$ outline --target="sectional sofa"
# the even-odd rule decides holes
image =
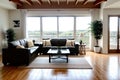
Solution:
[[[35,41],[30,40],[22,39],[14,41],[13,41],[9,43],[7,48],[3,48],[2,51],[2,61],[4,65],[12,64],[15,65],[19,65],[24,64],[29,65],[31,61],[33,61],[38,55],[39,52],[42,55],[48,55],[47,53],[49,49],[54,47],[61,46],[69,49],[70,51],[70,55],[78,55],[79,51],[79,44],[74,41],[76,40],[71,39],[73,40],[67,39],[51,39],[43,40],[42,43],[38,44],[40,43],[37,44],[33,42]]]
[[[2,61],[4,65],[12,64],[15,65],[19,65],[24,64],[29,65],[31,61],[35,59],[38,55],[40,48],[39,50],[40,47],[39,46],[35,46],[32,40],[21,39],[19,40],[13,41],[9,43],[7,48],[3,48],[2,51]]]

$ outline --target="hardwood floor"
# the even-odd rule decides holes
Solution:
[[[90,64],[93,68],[94,69],[23,69],[15,67],[16,66],[6,67],[2,66],[2,62],[0,57],[0,59],[1,63],[0,61],[0,80],[120,80],[120,53],[116,54],[115,53],[113,54],[100,54],[91,52],[87,52],[87,55],[86,53],[85,57]]]

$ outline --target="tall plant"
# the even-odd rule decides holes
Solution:
[[[98,47],[99,45],[98,44],[98,40],[102,38],[103,26],[102,21],[96,20],[92,22],[91,23],[91,28],[90,26],[91,30],[91,31],[93,35],[96,40],[96,45],[94,46]]]
[[[15,40],[15,33],[13,29],[11,28],[6,31],[7,39],[8,43]]]

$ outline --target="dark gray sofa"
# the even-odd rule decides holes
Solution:
[[[39,50],[39,46],[36,46],[28,47],[27,40],[26,39],[23,39],[19,40],[13,41],[9,43],[8,48],[3,48],[2,51],[2,61],[4,65],[11,64],[15,65],[19,65],[24,64],[29,65],[30,62],[38,56]],[[15,48],[19,45],[21,45],[25,47],[26,48]]]
[[[43,42],[42,52],[40,52],[44,55],[47,55],[48,50],[53,47],[58,46],[62,46],[63,48],[63,46],[69,49],[70,51],[70,55],[78,55],[79,51],[79,44],[74,41],[73,45],[71,46],[67,45],[66,47],[67,41],[69,39],[50,39],[50,45],[45,46]]]

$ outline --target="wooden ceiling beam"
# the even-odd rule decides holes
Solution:
[[[59,6],[57,0],[56,2],[52,2],[52,6],[51,4],[50,6],[48,2],[43,2],[42,5],[38,5],[38,3],[37,2],[32,5],[33,6],[26,5],[26,3],[23,4],[23,6],[17,6],[18,9],[84,9],[82,8],[86,9],[84,8],[88,9],[95,8],[100,8],[100,5],[96,5],[95,7],[94,2],[88,2],[87,5],[83,5],[82,3],[77,3],[79,4],[75,5],[75,2],[69,2],[68,6],[67,4],[66,6],[66,1],[62,2],[60,2]]]
[[[58,5],[61,3],[59,2],[61,1],[57,0]]]
[[[79,4],[78,3],[78,0],[75,0],[75,5]]]
[[[83,5],[86,5],[88,2],[88,0],[84,0],[83,3]]]
[[[48,0],[48,2],[51,6],[51,0]]]
[[[30,0],[25,0],[25,1],[28,5],[32,5],[34,3]]]
[[[96,5],[98,5],[105,1],[108,1],[106,0],[97,0],[93,3]]]
[[[19,0],[8,0],[11,1],[20,6],[22,6],[22,2]]]
[[[93,1],[85,0],[81,2],[79,0],[71,1],[67,0],[65,1],[55,0],[57,1],[46,0],[48,1],[38,0],[33,1],[31,0],[23,0],[25,1],[19,0],[8,0],[11,1],[17,4],[17,8],[20,9],[60,9],[58,8],[63,9],[69,9],[67,8],[71,9],[70,8],[76,9],[74,8],[78,9],[76,8],[100,8],[100,4],[105,1],[108,1],[106,0],[99,0]]]
[[[37,0],[38,4],[40,4],[41,6],[42,2],[41,0]]]
[[[69,4],[69,0],[66,0],[66,3]]]

